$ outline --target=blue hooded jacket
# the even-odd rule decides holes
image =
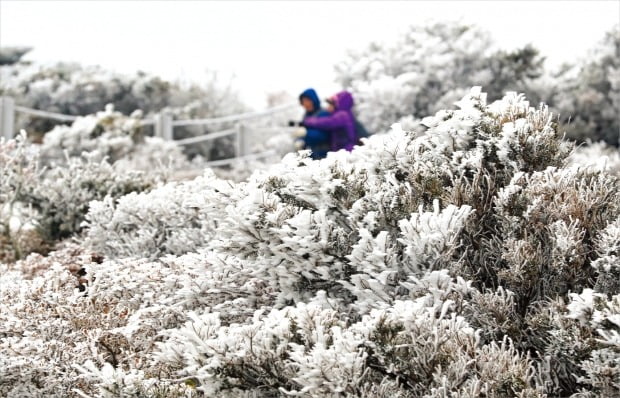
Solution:
[[[325,157],[330,147],[330,138],[328,132],[318,129],[308,128],[307,133],[304,139],[305,147],[306,149],[310,149],[312,153],[311,155],[313,159],[319,159]],[[328,116],[331,114],[325,110],[321,109],[319,96],[314,89],[310,88],[302,92],[299,96],[300,103],[303,97],[307,98],[311,100],[314,106],[312,112],[306,112],[304,116],[304,120],[309,117],[317,117],[319,118]]]

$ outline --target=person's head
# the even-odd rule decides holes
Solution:
[[[312,113],[315,111],[314,106],[315,108],[314,103],[310,98],[303,96],[300,98],[300,102],[302,106],[307,113]]]
[[[343,110],[347,111],[351,110],[354,104],[353,98],[350,92],[346,91],[342,91],[338,93],[327,99],[327,103],[329,104],[328,110],[331,112],[338,110]]]
[[[299,96],[300,103],[308,115],[309,114],[314,113],[320,109],[320,100],[315,90],[311,88],[304,90]]]

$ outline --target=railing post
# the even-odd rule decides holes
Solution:
[[[162,133],[162,117],[161,113],[156,113],[153,118],[154,122],[154,136],[157,137],[162,138],[163,134]]]
[[[235,125],[235,131],[236,129],[235,138],[236,139],[235,146],[235,158],[240,157],[242,152],[241,145],[242,143],[240,123],[238,121]]]
[[[161,138],[165,140],[173,140],[173,134],[172,115],[166,112],[161,112],[156,114],[154,118],[155,136]]]
[[[15,107],[15,103],[14,99],[10,97],[2,96],[0,99],[0,127],[1,131],[0,137],[3,137],[8,140],[14,138]]]
[[[248,140],[246,136],[246,130],[244,125],[242,122],[238,122],[235,127],[237,131],[236,134],[236,157],[241,157],[247,155],[249,152],[248,144]]]

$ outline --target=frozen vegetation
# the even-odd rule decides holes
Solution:
[[[497,48],[490,33],[471,25],[441,22],[413,27],[396,41],[387,43],[373,43],[363,50],[349,53],[336,67],[338,81],[353,92],[358,102],[357,109],[360,119],[374,132],[388,131],[391,123],[402,118],[403,125],[449,107],[466,93],[470,86],[481,85],[488,94],[490,100],[500,99],[507,91],[525,92],[533,105],[544,102],[560,119],[561,130],[566,132],[569,139],[580,141],[603,141],[612,146],[620,146],[620,122],[618,118],[620,107],[620,26],[615,27],[588,53],[556,69],[545,67],[545,57],[535,47],[528,45],[509,51]]]
[[[352,152],[331,153],[326,160],[312,161],[304,153],[291,155],[242,182],[223,181],[208,170],[195,180],[170,182],[142,155],[134,159],[132,120],[109,110],[78,121],[71,127],[50,133],[38,151],[21,139],[0,144],[3,251],[12,255],[0,267],[0,395],[8,397],[346,397],[610,397],[620,394],[620,187],[617,152],[602,145],[574,152],[546,106],[532,107],[523,95],[511,92],[493,103],[475,86],[458,101],[456,109],[441,110],[423,119],[415,133],[394,124],[390,133],[374,136]],[[90,123],[106,126],[97,138],[81,138],[85,149],[91,140],[106,140],[81,154],[62,158],[47,143],[62,142],[68,152]],[[578,165],[579,159],[594,157],[594,151],[607,151],[607,163]],[[163,154],[174,154],[175,149],[155,140],[145,142]],[[47,247],[26,248],[36,235]]]

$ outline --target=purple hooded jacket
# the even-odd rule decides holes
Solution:
[[[330,151],[337,151],[341,149],[345,149],[350,152],[357,141],[357,136],[355,128],[355,120],[352,113],[353,99],[352,94],[346,91],[338,92],[333,98],[335,111],[330,116],[318,117],[309,117],[305,118],[303,123],[305,127],[314,128],[328,131],[330,134]]]

